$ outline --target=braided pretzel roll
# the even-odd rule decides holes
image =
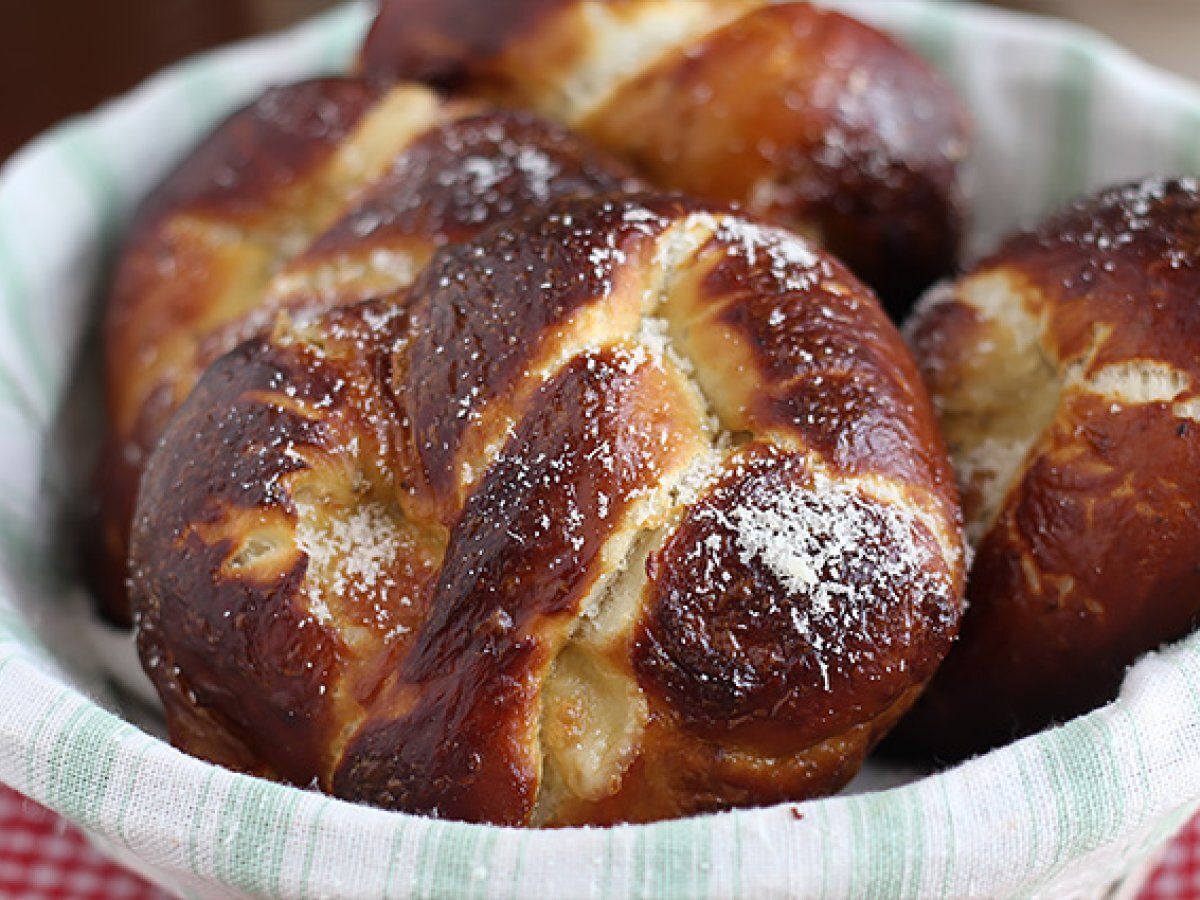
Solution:
[[[94,586],[110,619],[128,622],[125,589],[128,532],[141,469],[170,417],[211,362],[268,325],[281,309],[330,308],[407,287],[437,247],[472,236],[489,223],[560,197],[634,188],[625,170],[561,128],[523,113],[491,111],[473,101],[447,102],[420,86],[399,86],[382,94],[358,80],[333,78],[274,89],[219,127],[147,201],[134,225],[119,265],[105,321],[107,400],[111,432],[98,475],[100,544],[93,549]]]
[[[964,575],[954,484],[915,365],[875,299],[840,264],[789,233],[673,197],[568,201],[440,252],[407,297],[338,310],[321,318],[281,319],[271,335],[246,344],[211,368],[173,421],[144,475],[134,532],[132,566],[141,658],[163,697],[173,740],[185,750],[229,765],[385,807],[471,821],[539,825],[647,820],[834,791],[851,777],[872,745],[912,702],[955,634]]]
[[[969,606],[960,641],[902,732],[903,743],[956,758],[1087,710],[1115,696],[1126,667],[1143,653],[1189,632],[1200,620],[1200,187],[1193,179],[1125,185],[1079,201],[1035,230],[1012,238],[953,287],[933,293],[915,317],[910,336],[958,468],[969,535],[977,549],[968,587]]]
[[[504,4],[502,16],[489,0],[386,0],[362,52],[367,76],[422,79],[556,118],[629,161],[658,186],[744,206],[747,210],[817,239],[875,289],[898,320],[922,289],[954,269],[962,226],[958,175],[968,147],[965,117],[953,90],[917,55],[864,23],[802,3],[770,5],[764,0],[517,0]]]

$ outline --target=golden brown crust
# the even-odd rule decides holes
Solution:
[[[376,95],[364,82],[331,77],[268,91],[259,101],[231,116],[145,201],[128,234],[105,311],[104,327],[106,406],[111,432],[104,449],[96,484],[100,512],[94,529],[100,540],[88,553],[93,585],[105,614],[116,622],[129,622],[124,587],[128,532],[141,468],[164,424],[180,399],[166,374],[181,356],[180,337],[210,314],[211,297],[225,287],[235,290],[240,268],[254,264],[256,247],[224,258],[204,235],[202,221],[226,223],[231,230],[262,228],[265,218],[329,159],[341,139],[354,127]]]
[[[387,251],[409,254],[422,267],[435,249],[471,238],[487,225],[560,198],[636,190],[640,185],[624,168],[566,129],[522,111],[490,109],[470,114],[467,106],[457,117],[418,136],[398,154],[382,177],[372,184],[356,204],[312,241],[284,270],[284,277],[317,269],[332,262]],[[337,292],[339,306],[380,293],[377,285],[365,283],[360,293],[350,294],[343,287]]]
[[[248,223],[255,222],[275,194],[288,189],[314,171],[350,133],[381,92],[356,78],[324,77],[268,89],[257,100],[233,114],[217,127],[143,203],[126,241],[134,245],[144,239],[154,240],[156,226],[182,208],[200,215],[243,219]]]
[[[909,353],[895,353],[893,325],[847,269],[829,256],[796,254],[788,232],[750,223],[718,229],[709,246],[719,254],[691,290],[676,289],[666,303],[671,318],[682,322],[676,333],[688,356],[698,359],[724,358],[736,377],[708,380],[705,387],[728,429],[783,435],[821,452],[840,473],[883,476],[915,484],[932,484],[948,518],[953,516],[956,499],[935,419],[923,396],[920,375]]]
[[[953,487],[921,388],[891,380],[912,363],[870,294],[832,259],[785,232],[677,197],[642,196],[562,202],[440,251],[409,293],[313,317],[280,320],[270,338],[248,344],[210,369],[169,428],[144,478],[134,536],[134,588],[143,658],[166,703],[173,739],[190,752],[376,805],[471,821],[541,825],[642,820],[801,797],[838,788],[919,690],[956,628],[963,578]],[[848,438],[881,407],[899,420],[895,431],[924,445],[808,442],[809,414],[737,399],[796,390],[846,370],[866,386],[836,420]],[[684,334],[704,331],[700,309],[718,313],[714,321],[752,354],[692,358]],[[274,636],[293,629],[316,671],[293,667]],[[778,359],[772,329],[807,340],[805,354]],[[737,382],[740,393],[710,394],[706,385]],[[843,343],[856,326],[871,346]],[[355,612],[373,604],[381,619],[372,623]]]
[[[968,524],[980,536],[968,590],[970,606],[959,643],[903,731],[903,742],[951,757],[974,752],[1077,714],[1114,696],[1125,670],[1139,655],[1192,630],[1200,614],[1200,393],[1200,282],[1195,261],[1200,239],[1200,185],[1188,179],[1123,186],[1080,201],[1031,232],[1016,236],[974,270],[942,301],[924,310],[913,332],[914,345],[947,426],[947,437],[963,480]],[[1005,410],[1015,403],[1031,429],[1013,442],[1012,461],[985,469],[983,448],[1010,438]],[[958,413],[966,396],[986,399],[975,420]]]
[[[695,424],[680,418],[666,373],[625,350],[603,349],[577,356],[530,400],[530,408],[467,503],[453,531],[431,603],[431,612],[382,705],[385,715],[357,734],[332,779],[337,794],[387,807],[474,821],[523,825],[533,813],[540,767],[536,740],[541,682],[557,639],[546,640],[544,632],[561,632],[576,619],[581,603],[602,570],[601,550],[638,495],[654,487],[679,452],[680,432]]]
[[[764,7],[760,0],[659,0],[589,4],[571,0],[516,2],[507,6],[503,22],[496,22],[494,6],[475,0],[461,0],[433,5],[413,0],[387,0],[364,48],[363,67],[372,76],[426,78],[478,95],[530,107],[562,119],[634,165],[656,185],[723,202],[736,201],[752,212],[815,237],[875,289],[898,319],[924,287],[954,270],[963,223],[959,178],[968,143],[967,121],[956,95],[925,62],[887,36],[846,16],[798,2]]]
[[[361,53],[363,70],[372,79],[384,81],[412,79],[451,89],[460,87],[467,77],[478,77],[479,71],[532,31],[558,18],[573,5],[574,0],[519,0],[505,3],[500,11],[494,4],[482,4],[472,0],[444,0],[438,3],[429,3],[422,0],[399,0],[388,5],[387,14],[378,16],[365,41]]]
[[[644,622],[635,639],[634,664],[642,684],[663,694],[677,717],[695,732],[773,755],[788,754],[836,736],[885,709],[912,687],[928,678],[947,651],[957,625],[951,566],[943,561],[935,539],[919,522],[907,520],[864,492],[837,490],[807,469],[806,454],[783,454],[769,445],[751,445],[730,460],[720,482],[689,509],[682,523],[648,562],[650,590]],[[757,541],[767,527],[774,532],[770,540],[798,542],[813,568],[794,576],[764,563]]]
[[[927,65],[884,35],[839,14],[795,3],[758,11],[670,55],[622,88],[585,122],[582,129],[601,145],[628,157],[654,183],[723,201],[737,201],[753,212],[813,236],[877,291],[897,319],[924,287],[954,270],[963,223],[957,179],[966,144],[965,118],[955,95]]]
[[[153,456],[143,480],[142,494],[157,498],[134,525],[134,559],[185,558],[188,564],[169,568],[133,568],[143,603],[137,610],[139,650],[164,698],[173,740],[193,752],[211,758],[211,743],[243,746],[240,766],[305,785],[329,768],[328,753],[359,696],[382,677],[376,668],[422,612],[421,596],[438,560],[437,541],[414,532],[396,536],[394,544],[407,552],[383,561],[372,583],[323,602],[332,610],[326,615],[301,601],[309,560],[293,542],[300,500],[349,504],[366,485],[349,486],[350,497],[318,497],[284,488],[290,481],[320,475],[324,466],[342,467],[360,455],[388,460],[388,470],[376,474],[390,481],[403,475],[403,441],[388,373],[391,357],[406,338],[405,319],[397,309],[369,307],[358,312],[330,314],[320,346],[291,339],[249,342],[213,366],[170,426],[179,443]],[[196,709],[219,722],[188,734],[187,724]],[[334,610],[341,630],[329,625]]]
[[[362,81],[329,78],[274,89],[218,127],[145,202],[130,231],[105,316],[106,375],[113,422],[119,431],[127,431],[141,409],[141,396],[129,386],[138,383],[137,370],[155,362],[157,351],[188,326],[212,314],[210,280],[238,276],[238,259],[223,260],[207,239],[206,226],[218,225],[236,231],[267,229],[264,241],[284,241],[289,226],[303,236],[306,207],[317,204],[312,194],[318,175],[376,97]]]
[[[496,424],[480,421],[481,411],[501,399],[514,406],[504,418],[517,419],[522,414],[520,388],[529,384],[530,365],[550,358],[586,306],[596,307],[600,298],[612,311],[607,320],[592,327],[614,331],[639,318],[649,253],[669,220],[656,214],[645,220],[626,221],[624,203],[583,206],[558,216],[538,217],[492,234],[486,255],[479,256],[475,244],[452,248],[427,269],[414,292],[425,327],[417,334],[412,363],[408,370],[408,388],[413,399],[413,430],[429,483],[451,506],[451,515],[458,513],[461,456],[495,438]],[[677,214],[687,206],[683,200],[660,200],[652,203],[656,213]]]
[[[261,333],[281,310],[325,309],[383,295],[408,286],[438,247],[471,236],[489,223],[559,197],[621,190],[636,186],[625,170],[562,128],[524,113],[488,110],[473,102],[445,102],[424,88],[404,86],[378,92],[360,80],[331,78],[275,89],[219,127],[145,203],[119,262],[105,321],[107,405],[112,428],[97,479],[100,542],[92,551],[93,582],[109,618],[128,621],[124,589],[128,529],[141,468],[171,415],[209,364],[244,340]]]

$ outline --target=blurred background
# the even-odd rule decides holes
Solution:
[[[335,4],[339,0],[0,0],[4,24],[0,40],[0,161],[34,135],[65,116],[90,109],[103,100],[126,90],[163,65],[200,50],[246,36],[277,29]],[[1151,61],[1200,81],[1200,0],[1005,0],[998,5],[1073,18],[1096,27]]]
[[[68,115],[84,111],[132,87],[153,72],[189,54],[248,36],[278,29],[336,4],[337,0],[0,0],[0,161],[28,139]]]
[[[1009,0],[996,4],[1026,11],[1057,16],[1082,22],[1106,34],[1144,58],[1200,82],[1200,0]]]

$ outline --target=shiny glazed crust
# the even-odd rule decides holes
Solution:
[[[766,6],[762,0],[527,0],[505,3],[503,17],[489,0],[387,0],[363,49],[363,69],[370,78],[414,78],[535,110],[561,120],[633,164],[656,185],[723,202],[737,202],[751,212],[817,239],[876,290],[893,316],[900,319],[922,289],[954,269],[962,226],[959,179],[968,141],[964,114],[954,93],[920,58],[888,37],[853,19],[800,2]]]
[[[138,502],[132,554],[139,651],[165,702],[173,741],[195,755],[375,805],[467,821],[543,825],[641,821],[829,793],[844,784],[934,671],[956,632],[965,575],[953,479],[915,365],[876,301],[840,264],[791,233],[675,197],[569,200],[438,252],[409,293],[322,314],[279,317],[273,331],[216,362],[181,409],[149,462]]]
[[[242,341],[263,331],[281,310],[326,309],[406,288],[439,246],[469,237],[491,222],[560,197],[620,190],[637,186],[624,169],[558,126],[523,113],[494,111],[475,101],[446,102],[424,86],[403,85],[380,91],[355,78],[327,78],[274,89],[218,127],[145,202],[128,236],[118,264],[104,322],[107,412],[111,429],[96,479],[98,540],[90,549],[91,582],[109,619],[129,622],[125,587],[128,533],[141,470],[167,421],[209,364]]]
[[[968,533],[976,547],[961,638],[925,698],[903,726],[900,743],[951,758],[975,752],[1082,712],[1114,697],[1125,670],[1138,656],[1195,628],[1200,614],[1200,208],[1200,187],[1194,179],[1151,180],[1082,199],[1032,232],[1018,235],[952,287],[939,290],[924,302],[911,327],[911,341],[934,400],[961,482]]]

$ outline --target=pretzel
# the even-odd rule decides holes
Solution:
[[[362,67],[368,78],[415,78],[556,118],[628,161],[655,185],[741,206],[819,241],[876,290],[898,321],[924,287],[953,272],[963,225],[959,181],[968,141],[965,117],[953,91],[924,61],[889,37],[853,19],[803,3],[768,4],[765,0],[511,0],[499,7],[489,0],[386,0],[363,49]]]
[[[134,525],[131,572],[141,656],[165,703],[172,740],[186,751],[227,765],[387,808],[467,821],[531,826],[644,821],[836,791],[919,692],[955,636],[965,572],[954,481],[915,364],[874,297],[839,263],[800,237],[723,209],[676,197],[632,196],[562,201],[439,251],[408,293],[315,315],[281,316],[272,330],[216,362],[170,424],[144,475]]]
[[[524,113],[495,111],[473,101],[445,101],[425,87],[405,84],[383,92],[358,79],[327,78],[274,89],[229,119],[206,139],[144,204],[131,230],[118,265],[104,324],[107,408],[110,431],[96,480],[99,508],[92,532],[101,536],[91,550],[92,582],[108,618],[127,625],[129,613],[125,590],[128,533],[141,469],[169,419],[211,362],[269,325],[280,310],[325,309],[406,288],[438,246],[469,237],[491,222],[561,196],[623,190],[637,185],[624,169],[561,128]]]
[[[1115,696],[1126,669],[1141,654],[1191,631],[1200,619],[1200,278],[1200,186],[1195,179],[1148,179],[1082,199],[1032,231],[1015,235],[956,284],[931,293],[912,322],[911,340],[936,406],[961,482],[968,534],[976,548],[961,639],[903,731],[901,744],[951,758],[975,752],[1088,710]]]

